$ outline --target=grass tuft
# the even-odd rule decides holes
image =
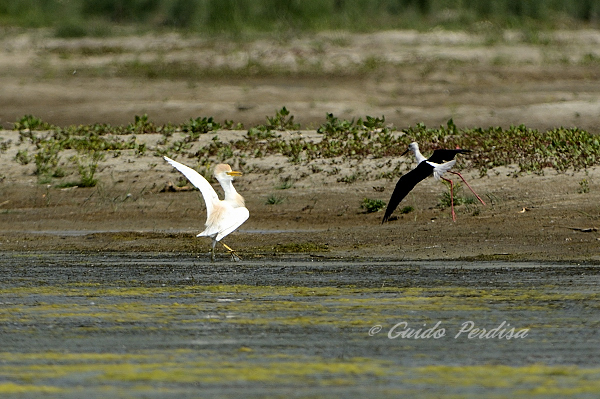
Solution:
[[[265,203],[267,205],[277,205],[281,204],[285,201],[285,197],[280,196],[271,194],[273,195],[271,195],[268,197]]]
[[[366,213],[372,213],[377,212],[381,210],[386,206],[386,202],[382,200],[378,199],[373,199],[365,198],[362,202],[360,206],[360,207],[366,211]]]

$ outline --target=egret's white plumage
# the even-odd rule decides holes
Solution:
[[[211,260],[214,260],[214,252],[216,243],[235,230],[247,220],[249,216],[249,211],[245,206],[245,202],[243,198],[235,189],[232,183],[234,176],[241,176],[240,172],[233,171],[229,165],[225,164],[220,164],[215,167],[214,176],[223,188],[225,196],[223,200],[220,200],[216,192],[207,180],[197,172],[189,167],[173,160],[165,156],[164,159],[183,174],[192,184],[200,190],[206,205],[207,213],[207,219],[205,225],[205,230],[196,236],[206,236],[212,238],[212,245]],[[231,253],[235,260],[239,259],[231,248],[222,243]]]

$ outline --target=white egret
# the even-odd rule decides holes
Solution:
[[[192,184],[200,190],[206,205],[207,213],[206,227],[204,231],[198,234],[197,237],[205,236],[212,238],[211,261],[215,261],[215,249],[216,243],[235,230],[247,220],[249,216],[249,212],[245,205],[244,199],[235,189],[232,183],[234,176],[241,176],[241,172],[233,171],[229,165],[225,164],[219,164],[215,167],[214,176],[223,188],[225,196],[223,200],[220,200],[216,192],[207,180],[197,172],[189,167],[173,160],[165,156],[164,159],[183,174]],[[236,261],[240,259],[232,248],[221,242],[226,249],[231,253],[232,257]]]

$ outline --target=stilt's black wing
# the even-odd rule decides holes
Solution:
[[[417,167],[404,175],[399,179],[388,203],[385,214],[382,221],[382,224],[386,222],[402,200],[417,184],[429,176],[433,172],[433,167],[426,162],[421,162]]]
[[[459,149],[436,149],[433,153],[427,160],[434,163],[441,164],[445,162],[453,160],[457,153],[464,153],[471,152],[471,150]]]

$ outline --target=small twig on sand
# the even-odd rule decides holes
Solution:
[[[598,230],[598,228],[594,227],[585,228],[569,227],[566,226],[564,227],[575,231],[584,232],[597,232]]]

